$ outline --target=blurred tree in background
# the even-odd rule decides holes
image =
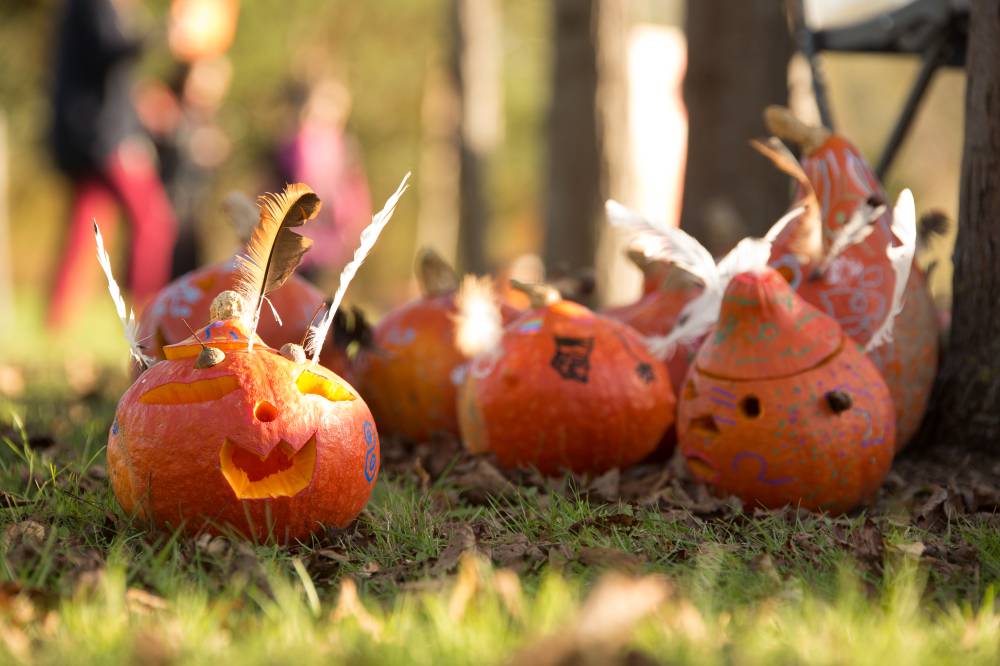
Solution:
[[[605,196],[620,196],[629,171],[621,155],[644,141],[630,133],[621,59],[637,27],[683,25],[685,0],[493,1],[494,12],[471,22],[459,9],[477,0],[396,0],[380,2],[244,0],[235,41],[230,51],[234,78],[217,120],[233,144],[231,154],[213,176],[198,219],[209,261],[229,255],[237,242],[218,207],[231,188],[255,195],[268,186],[275,146],[294,121],[291,85],[319,71],[332,72],[351,88],[354,103],[348,130],[358,138],[376,206],[393,189],[403,173],[412,169],[416,180],[348,298],[378,312],[412,295],[412,260],[418,244],[431,244],[448,256],[460,253],[469,268],[498,268],[524,252],[545,255],[551,268],[590,266],[606,242],[601,205]],[[787,203],[787,183],[745,145],[748,138],[762,134],[761,104],[785,99],[786,30],[777,8],[754,17],[740,13],[781,6],[779,2],[725,3],[702,0],[689,3],[691,78],[689,93],[691,133],[684,223],[701,235],[706,202],[727,199],[736,216],[760,232]],[[42,299],[46,293],[67,209],[67,191],[50,167],[45,140],[50,39],[57,0],[7,0],[0,4],[0,105],[7,114],[10,136],[9,193],[14,281],[20,298]],[[964,85],[961,71],[938,75],[886,185],[892,195],[903,186],[913,187],[919,207],[956,211],[962,113],[959,103]],[[913,59],[823,55],[840,129],[870,156],[879,150],[917,63]],[[170,0],[143,2],[153,32],[141,67],[146,76],[166,77],[171,69],[162,29]],[[695,78],[728,56],[732,75],[697,99]],[[943,261],[933,277],[937,292],[947,293],[951,267]],[[96,293],[95,304],[110,317],[110,305]],[[490,35],[456,39],[458,29]],[[467,157],[463,187],[460,154],[465,141]],[[121,238],[112,240],[115,258],[121,262]]]
[[[683,90],[689,117],[688,153],[681,225],[717,255],[725,252],[746,235],[762,235],[783,212],[788,198],[788,178],[773,169],[766,168],[748,147],[748,138],[763,135],[761,113],[768,104],[788,104],[787,67],[794,48],[781,1],[732,2],[725,0],[688,0],[685,26],[688,42],[688,68]]]

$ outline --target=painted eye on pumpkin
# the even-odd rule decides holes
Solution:
[[[239,388],[238,379],[232,375],[224,375],[219,377],[191,382],[170,382],[154,387],[142,395],[139,400],[145,404],[173,405],[206,402],[219,399]]]
[[[332,402],[347,401],[352,401],[356,399],[355,395],[338,382],[329,379],[307,370],[299,374],[296,380],[296,386],[303,395],[317,395]]]

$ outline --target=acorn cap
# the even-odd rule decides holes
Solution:
[[[699,351],[695,363],[698,371],[721,378],[739,380],[770,379],[795,375],[817,366],[835,354],[844,342],[844,334],[837,322],[797,296],[782,276],[770,267],[757,272],[742,273],[733,278],[725,292],[718,322]]]
[[[168,360],[174,360],[183,358],[196,357],[201,353],[204,346],[220,349],[227,352],[233,350],[246,350],[248,343],[248,326],[240,319],[234,318],[214,322],[197,331],[195,336],[190,336],[181,342],[163,347],[164,356]],[[260,347],[273,351],[255,333],[254,338],[254,348]]]

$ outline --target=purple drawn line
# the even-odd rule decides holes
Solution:
[[[794,480],[794,477],[781,477],[774,479],[768,479],[766,475],[767,471],[767,460],[762,456],[754,452],[746,451],[742,451],[735,455],[731,464],[731,470],[736,471],[740,463],[745,459],[751,459],[756,460],[759,464],[759,471],[756,480],[767,485],[773,486],[785,484]]]
[[[728,425],[736,425],[736,421],[732,419],[718,415],[713,415],[713,417],[717,422]]]
[[[709,396],[710,401],[716,404],[730,409],[734,409],[736,404],[713,396]]]
[[[235,330],[230,330],[229,333],[230,337],[234,340],[239,340],[239,337]]]
[[[734,400],[736,399],[736,395],[719,387],[715,387],[713,386],[710,391],[726,397],[730,398]]]

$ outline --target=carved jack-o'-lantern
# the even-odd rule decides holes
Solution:
[[[700,349],[679,397],[678,422],[679,445],[692,472],[721,492],[735,494],[749,504],[770,507],[792,504],[815,510],[847,511],[874,494],[892,463],[895,432],[893,404],[887,388],[877,369],[833,320],[795,295],[785,280],[771,268],[736,275],[725,292],[718,322]]]
[[[818,206],[818,221],[804,216],[790,224],[774,241],[771,265],[781,271],[801,297],[838,321],[846,333],[863,345],[867,345],[891,311],[896,275],[885,249],[896,244],[892,234],[893,212],[889,207],[874,222],[849,230],[851,221],[861,206],[886,202],[885,192],[859,151],[845,139],[823,128],[806,127],[791,117],[787,110],[771,107],[765,115],[772,133],[802,145],[803,153],[798,197],[805,197],[811,188]],[[868,355],[881,371],[895,402],[898,447],[903,447],[916,432],[924,414],[938,365],[939,331],[936,312],[922,271],[913,263],[906,282],[902,309],[892,325],[892,340],[873,349]],[[821,223],[822,254],[810,257],[792,249],[792,239],[801,231],[798,227],[814,221]],[[850,242],[848,237],[860,231],[859,240]]]
[[[358,357],[358,373],[361,391],[370,405],[383,432],[396,434],[413,441],[426,441],[436,433],[459,434],[456,407],[456,371],[467,361],[456,345],[455,326],[458,279],[453,270],[432,250],[423,250],[417,260],[417,277],[422,293],[421,297],[389,313],[374,330],[372,346]],[[503,305],[501,313],[505,321],[511,321],[518,311]]]
[[[217,532],[231,526],[245,535],[282,541],[304,537],[326,526],[345,526],[364,508],[378,474],[379,439],[370,411],[351,386],[325,367],[306,362],[300,348],[288,344],[285,357],[256,338],[253,350],[248,352],[247,327],[237,318],[213,322],[186,341],[163,348],[166,359],[147,369],[122,397],[109,435],[108,452],[109,471],[115,494],[123,508],[160,526]]]
[[[141,340],[151,340],[149,353],[156,358],[163,358],[161,350],[163,346],[183,341],[191,334],[187,324],[196,325],[209,319],[209,308],[216,293],[236,288],[239,264],[235,258],[185,274],[161,290],[140,316],[139,336]],[[281,325],[267,311],[260,319],[258,331],[261,336],[275,344],[301,343],[315,314],[324,301],[324,295],[309,282],[297,275],[292,275],[281,287],[269,294],[269,298],[282,319]],[[332,335],[325,343],[321,355],[321,363],[349,381],[354,380],[351,362],[342,346],[337,345]]]
[[[554,474],[564,469],[595,474],[637,462],[653,450],[674,420],[674,395],[663,365],[649,354],[641,337],[627,325],[594,313],[579,304],[559,299],[557,293],[538,288],[533,291],[533,308],[506,327],[495,345],[480,352],[470,363],[459,397],[459,418],[466,447],[475,452],[492,451],[504,467],[535,467],[545,474]]]

